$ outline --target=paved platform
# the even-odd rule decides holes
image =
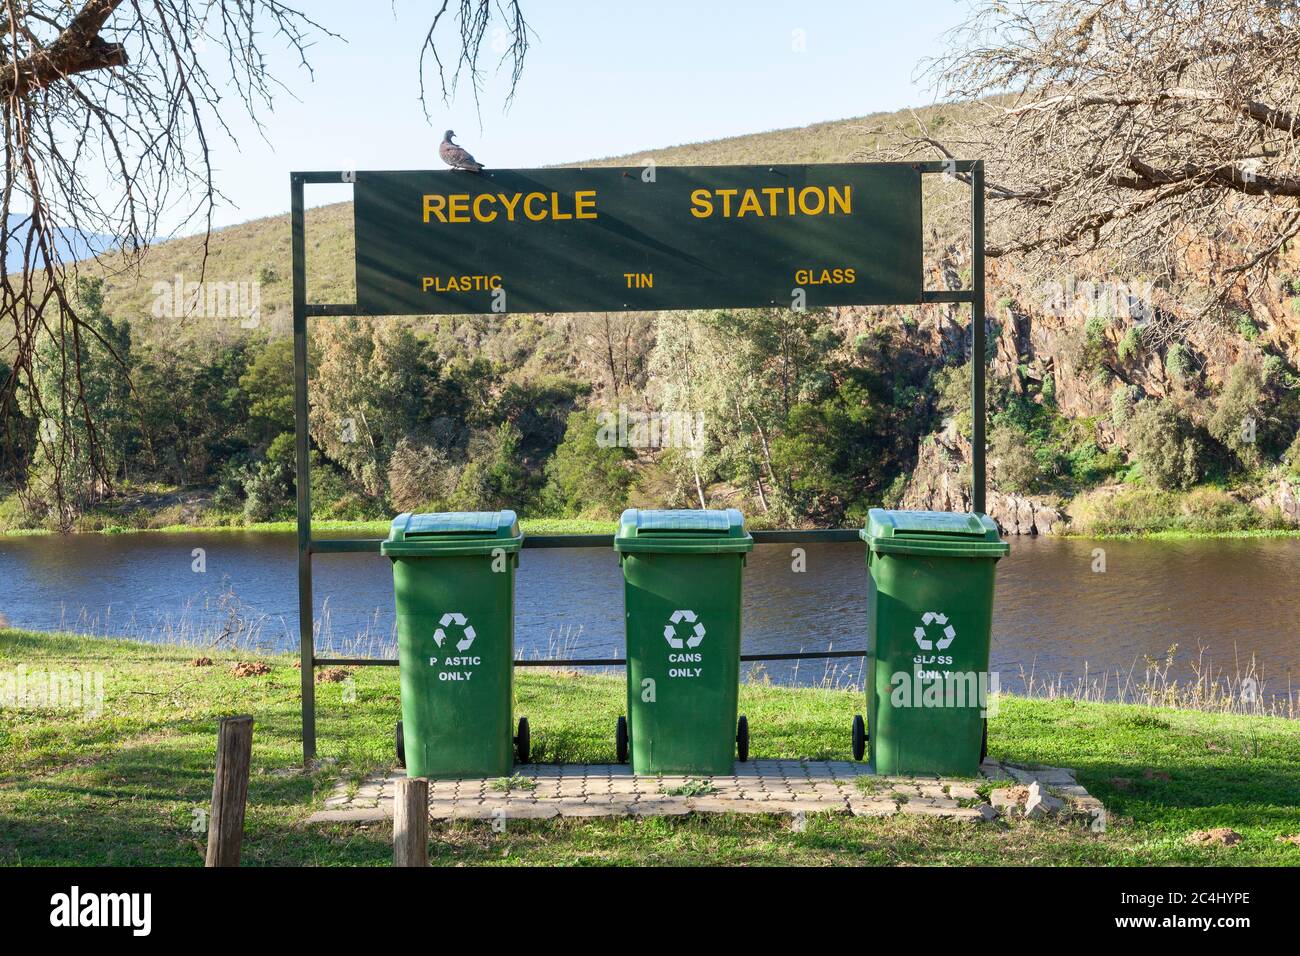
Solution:
[[[978,821],[1013,815],[1029,800],[1032,808],[1039,792],[1052,799],[1053,815],[1089,820],[1105,810],[1077,782],[1074,771],[1064,768],[1026,767],[987,760],[978,778],[898,777],[874,775],[865,763],[844,761],[756,760],[737,764],[732,776],[637,776],[625,765],[524,765],[512,777],[429,781],[429,815],[434,820],[544,819],[613,816],[662,816],[695,813],[760,813],[792,815],[833,812],[862,816],[919,815]],[[403,770],[369,777],[358,786],[343,781],[308,823],[379,821],[391,817],[395,782]]]

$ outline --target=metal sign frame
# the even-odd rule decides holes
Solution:
[[[309,410],[307,383],[307,326],[310,317],[343,317],[363,315],[355,303],[341,304],[307,303],[306,288],[305,185],[355,183],[356,174],[349,171],[306,171],[290,173],[296,493],[303,764],[311,764],[316,754],[315,669],[327,666],[396,666],[397,660],[374,658],[329,658],[316,656],[312,576],[312,555],[345,553],[380,554],[381,538],[349,538],[313,539],[310,499]],[[986,511],[986,382],[984,165],[982,160],[906,163],[922,174],[941,174],[965,178],[970,184],[971,286],[961,290],[923,290],[918,303],[968,303],[971,311],[971,340],[973,436],[972,441],[972,501],[974,512]],[[858,542],[858,529],[753,531],[754,543]],[[525,535],[524,548],[612,547],[613,532],[607,535]],[[742,655],[742,661],[810,659],[864,656],[863,650]],[[564,660],[565,666],[617,666],[626,663],[622,658]],[[515,666],[555,666],[553,661],[515,660]]]

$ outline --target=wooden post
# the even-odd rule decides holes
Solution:
[[[251,759],[253,719],[250,715],[222,718],[220,724],[208,835],[208,842],[205,866],[210,867],[239,866]]]
[[[429,833],[428,780],[402,776],[397,779],[394,796],[393,817],[394,867],[428,867],[428,837]]]

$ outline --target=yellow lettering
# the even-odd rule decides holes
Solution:
[[[713,205],[710,199],[709,189],[697,189],[691,192],[692,205],[691,214],[697,218],[707,218],[711,216],[713,211]]]
[[[851,214],[851,186],[846,185],[841,189],[833,186],[829,187],[829,212],[832,216],[836,213],[838,204],[840,211],[847,214]]]
[[[506,207],[508,221],[515,222],[515,210],[522,198],[522,194],[516,193],[510,196],[504,194],[500,195],[501,204]]]
[[[751,189],[747,189],[743,194],[738,213],[738,218],[742,217],[748,212],[753,212],[761,216],[763,215],[756,193]]]
[[[806,187],[799,191],[799,206],[800,210],[803,214],[813,216],[821,214],[825,205],[825,196],[817,187]],[[811,206],[807,200],[810,193],[816,200],[816,206]]]
[[[428,223],[431,215],[435,217],[441,222],[447,222],[443,211],[446,203],[445,197],[441,195],[427,195],[423,196],[424,206],[423,222]]]
[[[546,218],[545,211],[535,213],[533,210],[533,203],[535,199],[544,202],[546,197],[542,193],[534,192],[528,194],[524,199],[524,211],[525,215],[529,220],[536,221],[540,221]]]
[[[469,214],[469,196],[465,194],[454,194],[448,197],[448,222],[463,223],[471,221]]]
[[[575,218],[580,219],[597,219],[595,208],[596,190],[581,190],[574,193],[575,207]]]
[[[763,189],[763,193],[769,197],[769,215],[773,216],[777,216],[777,207],[776,198],[782,191],[782,187],[769,187]]]
[[[723,211],[724,218],[731,218],[731,197],[736,195],[739,190],[733,189],[721,189],[716,191],[716,195],[722,199]]]
[[[489,213],[485,213],[482,208],[483,204],[487,202],[496,202],[496,197],[490,194],[482,194],[474,198],[473,209],[474,216],[478,221],[487,222],[493,221],[498,215],[495,209]]]

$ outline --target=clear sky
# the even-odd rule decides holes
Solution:
[[[932,94],[917,78],[917,61],[942,51],[944,33],[959,22],[967,5],[959,0],[822,0],[709,3],[703,0],[524,0],[524,10],[535,32],[519,91],[508,111],[504,109],[507,73],[490,76],[482,95],[481,121],[467,86],[446,106],[434,92],[427,122],[418,103],[418,57],[433,3],[414,0],[303,0],[306,12],[345,40],[320,37],[309,53],[314,79],[275,43],[271,66],[286,87],[266,121],[265,142],[243,116],[227,115],[241,142],[219,141],[213,148],[218,185],[233,203],[219,211],[218,226],[279,213],[288,208],[288,172],[297,169],[440,168],[435,148],[447,127],[480,161],[495,167],[527,167],[593,158],[861,115],[931,102]],[[308,187],[311,205],[349,198],[348,187]]]

